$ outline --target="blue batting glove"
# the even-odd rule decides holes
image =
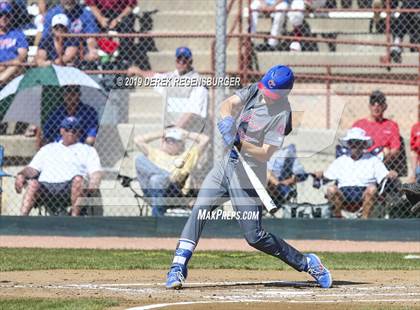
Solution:
[[[231,145],[233,144],[235,139],[233,135],[230,133],[226,133],[228,134],[223,135],[223,140],[225,147],[233,146]]]
[[[231,132],[234,124],[235,123],[235,119],[231,116],[227,116],[217,123],[217,126],[219,131],[223,136]]]

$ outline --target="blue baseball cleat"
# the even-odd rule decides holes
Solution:
[[[171,289],[178,289],[182,288],[183,283],[187,277],[188,272],[186,266],[178,264],[173,264],[170,269],[167,275],[166,288]]]
[[[330,288],[332,285],[332,279],[331,274],[328,269],[324,267],[320,260],[318,256],[314,254],[308,254],[306,255],[308,262],[308,268],[307,272],[313,277],[322,288]]]

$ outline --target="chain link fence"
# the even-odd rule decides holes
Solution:
[[[398,184],[415,180],[418,146],[410,141],[411,128],[418,122],[419,94],[419,22],[420,6],[418,1],[299,1],[285,1],[274,7],[275,0],[232,0],[226,2],[226,46],[216,46],[216,28],[224,25],[216,20],[217,5],[215,1],[145,0],[138,3],[127,1],[122,6],[110,8],[98,1],[86,1],[80,4],[73,0],[63,0],[56,3],[2,2],[0,46],[2,118],[0,142],[4,149],[3,170],[9,175],[2,178],[1,215],[30,214],[128,216],[187,216],[204,178],[220,155],[223,145],[215,128],[220,98],[229,96],[238,88],[259,80],[262,74],[275,64],[286,64],[294,70],[296,78],[295,86],[289,97],[293,111],[293,132],[286,138],[284,147],[269,163],[269,193],[282,208],[275,217],[327,217],[335,215],[331,207],[343,204],[344,217],[361,216],[360,205],[370,209],[369,217],[396,218],[415,216],[398,190]],[[359,189],[333,196],[334,183],[318,178],[344,150],[337,147],[349,128],[357,125],[364,128],[375,142],[369,151],[384,146],[378,153],[388,169],[398,172],[398,179],[378,184],[371,197]],[[43,182],[30,174],[31,170],[24,171],[26,183],[16,190],[16,177],[27,166],[40,168],[33,161],[41,146],[73,134],[74,129],[83,143],[93,144],[101,163],[100,181],[95,175],[95,152],[75,151],[82,178],[63,179],[67,165],[75,164],[74,157],[60,159],[52,150],[42,165],[57,167],[55,175]],[[212,76],[225,70],[235,83],[230,87],[167,87],[167,81],[178,77],[185,70],[187,79]],[[372,114],[382,113],[387,120],[383,126],[372,124]],[[63,118],[75,114],[82,124],[62,124]],[[343,167],[357,179],[358,171]],[[82,85],[79,89],[64,87],[75,84]],[[372,91],[381,91],[373,100]],[[23,73],[23,80],[12,80]],[[220,48],[225,49],[226,57],[222,57]],[[61,66],[73,71],[62,72]]]

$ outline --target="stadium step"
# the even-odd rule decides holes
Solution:
[[[22,135],[0,135],[0,145],[4,146],[5,157],[12,157],[31,158],[36,152],[36,140],[33,136],[29,138]]]
[[[261,52],[257,53],[260,70],[264,71],[270,68],[274,63],[311,65],[316,64],[375,64],[380,64],[380,57],[384,56],[384,53],[375,53],[353,52],[342,53],[318,52]],[[173,56],[173,51],[163,51],[155,53],[148,53],[153,68],[157,71],[170,71],[174,69]],[[373,69],[369,68],[337,68],[332,71],[339,73],[356,73],[365,74],[376,73],[383,74],[399,72],[412,73],[417,73],[417,68],[409,68],[393,69],[389,72],[384,68]],[[211,58],[210,52],[200,52],[195,54],[194,59],[194,66],[197,71],[211,71]],[[418,65],[418,53],[405,52],[403,55],[403,64],[410,65]],[[238,63],[237,54],[228,52],[227,55],[227,70],[237,70]],[[305,72],[310,72],[314,69],[305,69]]]

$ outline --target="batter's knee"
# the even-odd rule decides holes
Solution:
[[[255,231],[250,231],[245,233],[244,236],[248,244],[253,247],[257,249],[258,249],[264,233],[265,232],[261,231],[253,230]]]

